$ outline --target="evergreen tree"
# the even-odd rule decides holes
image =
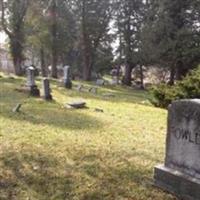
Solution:
[[[140,34],[143,21],[144,13],[144,2],[140,0],[123,0],[117,2],[116,22],[116,26],[118,30],[118,34],[120,42],[119,53],[120,51],[120,57],[124,57],[125,59],[125,74],[124,78],[123,83],[127,85],[131,85],[132,79],[132,71],[134,67],[136,67],[139,62],[139,51],[141,43],[141,41]]]
[[[45,77],[47,75],[46,71],[45,66],[50,65],[52,66],[52,70],[51,74],[55,79],[57,76],[57,65],[60,64],[60,65],[73,64],[74,56],[73,58],[73,53],[75,45],[76,37],[76,31],[77,27],[74,19],[73,14],[70,10],[70,5],[65,2],[66,1],[61,1],[57,0],[58,5],[56,9],[56,32],[55,39],[52,33],[52,15],[51,10],[48,5],[46,1],[38,1],[32,2],[28,13],[28,17],[26,25],[28,28],[27,35],[28,33],[28,39],[27,43],[30,49],[34,49],[35,54],[40,58],[42,73]],[[51,6],[52,2],[49,2]]]
[[[82,74],[83,72],[83,79],[86,80],[90,80],[92,71],[93,70],[96,57],[97,51],[101,43],[104,41],[109,30],[109,25],[112,15],[112,1],[110,0],[103,0],[99,1],[91,0],[79,0],[77,3],[77,8],[80,12],[79,13],[79,22],[81,45],[81,51],[83,63],[82,65],[83,67]]]
[[[195,28],[197,24],[194,18],[195,9],[193,5],[193,1],[187,0],[153,0],[151,2],[153,14],[151,13],[152,16],[154,15],[155,17],[150,17],[148,22],[146,30],[149,33],[148,38],[151,38],[149,44],[151,48],[153,53],[150,52],[151,56],[156,64],[168,67],[171,71],[170,84],[174,84],[175,79],[180,79],[187,74],[188,70],[196,66],[199,61],[200,46],[199,39],[199,29]]]
[[[5,32],[8,36],[9,37],[9,41],[10,49],[13,60],[15,72],[16,75],[23,75],[22,64],[24,57],[23,53],[25,40],[24,27],[25,18],[27,11],[29,3],[29,0],[10,0],[4,1],[6,0],[0,0],[1,10],[1,19],[2,27]]]

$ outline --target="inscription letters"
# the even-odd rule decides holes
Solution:
[[[177,128],[173,130],[174,135],[177,140],[184,140],[190,142],[188,143],[192,143],[196,145],[200,145],[200,132],[190,132],[192,131],[185,129]]]

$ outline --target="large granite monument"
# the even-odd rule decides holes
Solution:
[[[169,107],[168,124],[168,128],[166,146],[166,155],[165,164],[156,167],[154,176],[155,180],[155,185],[162,189],[172,193],[184,200],[200,200],[200,100],[184,100],[175,102]]]

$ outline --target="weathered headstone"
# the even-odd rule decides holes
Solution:
[[[29,67],[27,67],[27,86],[29,86],[30,87],[35,85],[35,69],[31,66]]]
[[[96,85],[101,86],[103,86],[105,83],[106,82],[102,79],[97,79],[96,84]]]
[[[43,98],[46,100],[50,100],[48,101],[52,100],[52,98],[50,86],[49,79],[45,78],[44,78],[42,82],[43,88]]]
[[[71,76],[70,73],[70,66],[65,66],[64,69],[64,84],[65,88],[71,89],[72,87],[71,77],[69,76]]]
[[[40,92],[35,83],[35,68],[31,66],[29,67],[28,67],[26,71],[27,71],[27,81],[26,86],[27,86],[29,91],[32,96],[40,96]]]
[[[111,83],[111,85],[117,85],[118,83],[118,81],[116,77],[113,77]]]
[[[194,200],[200,200],[200,100],[183,100],[174,102],[169,108],[168,125],[166,155],[165,164],[155,168],[155,185],[165,190],[175,194],[179,197],[183,199]]]

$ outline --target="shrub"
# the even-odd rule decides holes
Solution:
[[[167,108],[169,104],[171,104],[172,101],[182,99],[189,99],[200,98],[200,66],[199,68],[190,72],[182,81],[178,81],[174,86],[170,86],[165,84],[161,84],[157,86],[154,87],[150,90],[152,95],[152,99],[151,100],[152,104],[158,107]]]

